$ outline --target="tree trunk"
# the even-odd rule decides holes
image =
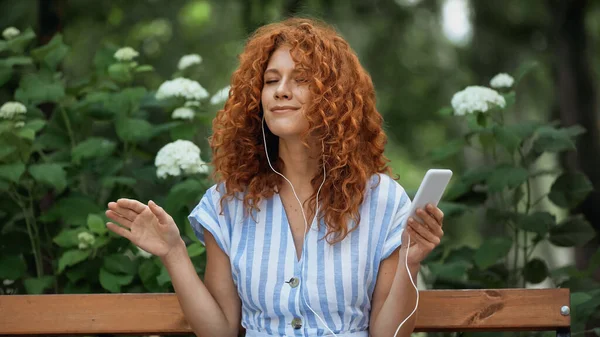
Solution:
[[[594,191],[573,212],[583,214],[596,231],[600,234],[600,172],[597,168],[597,158],[600,153],[600,129],[595,85],[587,48],[588,41],[585,29],[585,16],[588,0],[553,0],[549,2],[554,21],[551,34],[555,58],[553,71],[556,82],[556,94],[557,102],[555,116],[559,117],[564,125],[580,124],[588,131],[577,140],[577,152],[572,152],[562,156],[561,161],[563,167],[567,170],[579,170],[586,174],[594,186]],[[600,247],[599,235],[594,240],[576,250],[576,266],[581,269],[587,267],[591,257]],[[595,278],[600,280],[600,270],[595,273]]]

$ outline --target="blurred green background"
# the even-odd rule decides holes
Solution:
[[[64,97],[49,100],[29,98],[27,107],[49,122],[27,160],[39,162],[47,156],[64,168],[66,189],[57,190],[28,188],[27,181],[13,181],[3,190],[0,211],[2,224],[0,279],[15,281],[2,284],[3,293],[46,292],[170,291],[168,276],[156,261],[131,262],[135,251],[123,240],[105,238],[106,253],[97,252],[58,263],[71,246],[68,242],[86,226],[99,238],[109,236],[94,226],[107,201],[120,197],[135,197],[144,202],[151,198],[167,205],[185,234],[191,234],[185,217],[211,182],[207,179],[161,181],[156,178],[152,162],[157,149],[167,142],[180,138],[191,139],[202,151],[202,160],[211,161],[206,137],[210,134],[210,123],[220,104],[204,104],[193,128],[168,123],[168,108],[147,98],[164,82],[183,73],[177,71],[178,60],[185,54],[200,54],[203,62],[183,74],[199,82],[211,95],[228,85],[246,38],[259,26],[295,15],[322,19],[336,27],[349,42],[372,77],[377,92],[378,108],[384,118],[389,142],[386,152],[402,185],[413,194],[428,168],[442,166],[461,173],[488,163],[467,150],[437,161],[434,153],[465,132],[465,125],[449,119],[445,110],[454,94],[470,85],[488,86],[491,78],[502,71],[514,75],[530,70],[518,84],[516,101],[505,119],[515,124],[531,120],[583,126],[587,131],[576,140],[576,151],[543,154],[538,161],[539,167],[556,166],[565,171],[581,170],[595,188],[575,207],[563,211],[547,200],[541,200],[536,209],[553,212],[560,218],[580,213],[596,234],[600,231],[600,171],[597,167],[600,147],[600,1],[536,0],[473,1],[465,0],[147,0],[125,1],[59,0],[0,1],[0,29],[13,26],[23,32],[30,28],[36,33],[32,45],[43,45],[60,35],[67,50],[55,70],[67,91]],[[163,125],[169,134],[150,139],[128,139],[119,132],[115,153],[136,163],[122,162],[109,182],[103,180],[102,196],[94,196],[94,181],[105,160],[68,164],[74,158],[61,150],[97,136],[109,137],[110,119],[96,118],[93,125],[77,111],[94,102],[88,93],[95,90],[117,95],[127,88],[140,88],[141,110],[132,109],[129,116]],[[587,295],[577,299],[591,308],[588,317],[600,306],[600,294],[587,292],[600,284],[599,240],[597,235],[583,245],[540,245],[528,252],[542,257],[550,270],[571,266],[564,276],[592,268],[586,281],[567,285]],[[476,212],[461,213],[447,220],[444,257],[461,248],[479,248],[487,237],[502,231]],[[126,45],[140,52],[136,62],[154,67],[124,84],[105,74],[115,50]],[[15,69],[0,89],[0,103],[12,101],[24,83]],[[531,193],[538,196],[550,188],[557,173],[532,180]],[[199,273],[203,273],[203,251],[191,235],[187,236]],[[36,243],[24,229],[27,218],[37,222],[42,238]],[[57,141],[68,133],[59,106],[71,120],[77,139]],[[440,284],[425,280],[432,287],[467,287],[475,283],[448,282]],[[527,286],[560,286],[549,277]],[[35,192],[19,209],[18,194],[27,195],[26,190]],[[437,271],[466,273],[469,269],[460,263],[458,269]],[[64,215],[62,210],[76,207],[80,213]],[[513,286],[519,283],[506,282],[481,285]],[[115,81],[103,87],[100,81],[104,77]],[[87,261],[88,267],[77,269],[81,261]],[[86,198],[92,195],[90,203],[76,203]],[[40,251],[39,257],[32,256],[31,249]],[[586,329],[600,325],[589,321]]]

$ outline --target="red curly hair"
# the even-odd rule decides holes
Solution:
[[[327,224],[327,242],[334,243],[343,240],[349,232],[348,226],[349,220],[360,223],[359,207],[363,202],[367,183],[374,173],[391,173],[387,159],[383,154],[387,139],[382,128],[383,118],[376,109],[374,87],[371,79],[346,41],[331,27],[311,19],[292,18],[281,22],[267,25],[260,28],[251,36],[239,58],[240,64],[232,76],[228,100],[213,121],[213,133],[209,140],[212,149],[215,181],[225,183],[226,192],[221,199],[221,207],[226,197],[232,198],[236,192],[244,192],[244,207],[248,215],[257,210],[261,198],[271,197],[282,182],[282,178],[271,170],[266,159],[261,127],[263,114],[261,102],[263,75],[271,55],[278,47],[285,45],[291,48],[290,52],[297,68],[308,75],[308,84],[313,98],[307,109],[308,130],[304,135],[304,144],[309,135],[325,145],[321,164],[326,167],[327,177],[319,195],[320,211],[318,217]],[[269,154],[276,170],[281,171],[283,164],[279,158],[277,137],[265,128]],[[311,182],[315,192],[306,202],[314,204],[316,193],[323,179],[323,166]]]

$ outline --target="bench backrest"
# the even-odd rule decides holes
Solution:
[[[175,294],[83,294],[79,295],[12,295],[0,296],[0,334],[40,334],[44,335],[55,334],[159,334],[190,333],[191,329],[185,320]],[[569,289],[489,289],[487,290],[429,290],[421,292],[415,331],[525,331],[542,330],[569,331],[570,323],[570,315],[561,314],[561,308],[569,305]]]

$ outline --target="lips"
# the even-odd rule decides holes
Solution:
[[[273,113],[283,113],[290,112],[294,111],[299,110],[299,107],[289,106],[276,106],[270,109]]]

